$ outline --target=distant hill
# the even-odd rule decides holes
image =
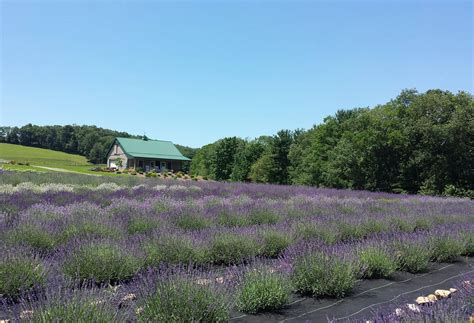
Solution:
[[[34,165],[55,167],[66,166],[74,166],[91,165],[84,156],[83,156],[56,151],[45,149],[5,143],[0,143],[0,159],[8,161],[14,161],[18,163],[30,163]]]

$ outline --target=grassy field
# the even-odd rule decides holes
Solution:
[[[88,162],[86,158],[83,156],[45,149],[4,143],[0,143],[0,163],[3,162],[2,168],[6,170],[25,171],[49,172],[53,171],[72,172],[99,175],[120,176],[113,173],[99,173],[90,171],[90,168],[94,166],[106,166],[104,165],[94,165]],[[10,161],[15,161],[17,164],[9,164]],[[29,165],[18,165],[19,163],[24,164],[29,163]]]
[[[11,144],[1,143],[0,146],[0,159],[10,161],[15,161],[18,163],[26,163],[28,162],[32,165],[53,167],[72,166],[79,166],[77,165],[87,166],[91,165],[84,156],[70,154],[62,152],[39,148]]]

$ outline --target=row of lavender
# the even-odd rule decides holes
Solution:
[[[0,178],[0,253],[4,255],[0,261],[0,292],[9,316],[44,321],[57,317],[101,318],[105,321],[118,320],[195,320],[226,321],[234,310],[250,313],[277,310],[286,304],[294,293],[316,297],[343,297],[349,293],[358,279],[389,277],[396,270],[419,272],[427,270],[430,261],[455,261],[460,255],[471,256],[474,249],[473,202],[468,200],[431,198],[282,186],[163,181],[101,183],[94,177],[89,184],[81,177],[80,182],[48,184],[28,173],[28,184],[18,184],[18,174],[3,174]]]

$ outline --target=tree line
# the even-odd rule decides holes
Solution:
[[[415,90],[404,90],[394,100],[372,108],[359,108],[338,111],[335,115],[325,118],[323,123],[308,130],[282,130],[273,136],[263,136],[250,141],[234,137],[224,138],[201,148],[194,157],[191,164],[191,173],[217,180],[242,181],[282,184],[299,184],[323,187],[359,189],[387,192],[456,195],[474,197],[474,97],[465,91],[454,94],[448,91],[430,90],[425,93],[419,93]]]
[[[126,132],[122,132],[101,128],[94,126],[80,125],[68,125],[62,126],[58,125],[50,126],[41,126],[28,124],[21,127],[0,127],[0,142],[36,147],[66,152],[85,156],[89,161],[96,164],[105,163],[107,152],[116,137],[137,138],[141,138],[142,136],[131,135]],[[195,149],[189,147],[177,145],[183,154],[189,158],[193,157]]]
[[[456,195],[474,197],[474,97],[467,92],[454,93],[434,89],[420,94],[415,90],[404,90],[395,99],[373,108],[357,108],[349,110],[341,110],[308,130],[282,130],[272,136],[263,136],[250,140],[233,137],[224,138],[198,149],[177,145],[178,149],[187,157],[192,159],[190,170],[191,174],[218,180],[264,183],[308,185],[323,187],[359,189],[387,192]],[[0,127],[0,142],[5,142],[57,150],[86,156],[92,163],[104,163],[107,151],[116,136],[141,138],[127,133],[90,126],[67,125],[63,126],[38,126],[30,124],[21,127]]]

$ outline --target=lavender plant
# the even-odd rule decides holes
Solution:
[[[221,211],[218,216],[217,221],[218,224],[222,226],[229,227],[242,227],[251,225],[249,218],[240,214],[236,214],[229,212],[225,211]]]
[[[447,236],[443,236],[439,237],[433,237],[431,240],[432,247],[432,251],[431,260],[437,262],[452,262],[456,261],[457,257],[461,255],[464,251],[464,247],[463,243],[459,239]]]
[[[115,245],[107,243],[92,243],[81,246],[73,251],[67,258],[63,265],[63,272],[70,276],[82,280],[92,280],[98,283],[106,283],[104,282],[114,283],[132,278],[142,266],[141,260],[130,254],[126,253]]]
[[[393,258],[389,251],[379,247],[370,246],[360,251],[359,258],[361,266],[365,269],[363,276],[370,279],[375,278],[388,278],[396,271],[397,267],[396,259]]]
[[[39,252],[44,253],[51,251],[55,246],[56,242],[55,236],[48,232],[36,226],[27,224],[15,229],[11,230],[6,233],[6,239],[9,244],[18,245],[25,245],[31,247],[35,249]]]
[[[259,248],[257,242],[253,238],[230,233],[222,234],[215,237],[210,248],[210,257],[215,264],[223,264],[228,265],[241,263],[254,257],[258,254],[258,250]]]
[[[16,300],[25,293],[41,287],[44,287],[46,282],[45,268],[40,259],[34,256],[16,255],[10,252],[5,252],[1,258],[0,256],[0,296],[12,300]]]
[[[320,253],[315,253],[302,256],[296,261],[292,275],[292,282],[297,292],[314,297],[323,297],[327,296],[340,298],[350,293],[356,281],[356,276],[357,270],[352,262],[341,259]]]
[[[157,228],[159,225],[158,221],[149,218],[143,217],[136,217],[138,218],[134,218],[130,219],[127,228],[128,233],[131,234],[143,234],[151,231]]]
[[[142,246],[145,253],[145,265],[158,267],[161,263],[174,264],[188,264],[192,263],[197,264],[202,264],[211,261],[208,250],[206,248],[197,246],[188,238],[175,236],[166,236],[147,242]]]
[[[271,224],[276,224],[280,220],[280,216],[277,214],[268,210],[264,210],[254,209],[256,210],[252,210],[249,216],[249,220],[250,224],[254,225]]]
[[[283,233],[276,231],[273,230],[269,231],[264,231],[261,236],[263,244],[259,253],[260,255],[271,258],[275,258],[279,256],[292,242],[290,236],[285,233]]]
[[[325,226],[326,227],[309,222],[311,223],[302,223],[298,224],[296,228],[295,235],[297,239],[309,240],[316,239],[320,240],[327,244],[333,244],[337,242],[338,238],[338,233],[333,228]]]
[[[288,301],[291,293],[291,286],[287,277],[268,268],[257,268],[251,271],[248,271],[245,275],[237,293],[236,304],[238,310],[246,313],[255,314],[261,312],[271,312],[280,310]]]
[[[187,214],[188,213],[180,215],[176,218],[175,222],[176,226],[184,230],[201,230],[210,226],[211,224],[208,220],[203,217],[199,215],[195,215]]]
[[[430,259],[431,252],[428,245],[426,243],[417,241],[405,241],[401,242],[395,242],[393,249],[395,250],[397,262],[398,262],[398,268],[402,271],[413,273],[418,273],[427,271]]]
[[[69,293],[52,295],[43,300],[39,303],[27,304],[23,304],[23,309],[20,314],[20,318],[32,322],[112,322],[126,319],[120,316],[118,311],[110,301],[109,297],[103,293],[96,293],[96,295],[90,292],[82,292],[74,291]]]
[[[134,176],[107,178],[58,174],[48,176],[32,174],[12,174],[5,172],[0,177],[0,255],[12,260],[4,264],[3,286],[8,286],[11,280],[13,292],[0,292],[0,302],[8,304],[6,313],[11,313],[20,299],[31,296],[36,302],[25,304],[25,310],[39,311],[43,308],[55,308],[44,313],[59,313],[41,318],[53,320],[60,315],[66,318],[97,311],[89,308],[89,297],[81,296],[73,305],[67,301],[73,285],[82,293],[96,286],[91,296],[93,300],[104,300],[104,316],[99,308],[96,317],[109,321],[133,321],[174,320],[165,314],[168,309],[179,308],[187,314],[176,319],[226,320],[232,301],[229,294],[241,295],[240,309],[249,312],[278,311],[287,293],[287,276],[295,292],[316,297],[343,297],[350,292],[357,278],[389,277],[395,262],[399,270],[416,273],[427,270],[429,261],[455,261],[459,255],[472,256],[474,224],[472,220],[473,201],[465,199],[426,197],[293,186],[184,181],[176,179],[138,178]],[[211,306],[213,314],[203,314],[206,302],[199,300],[208,293],[225,300],[222,306]],[[189,296],[187,300],[169,291],[158,294],[158,286],[171,286],[184,285],[177,289]],[[66,291],[59,296],[42,301],[42,295],[52,289]],[[168,295],[178,302],[153,300],[155,295]],[[119,295],[135,299],[124,306]],[[253,268],[266,268],[264,273],[250,274]],[[144,279],[151,272],[157,273],[154,280]],[[148,314],[143,314],[147,303],[151,305]],[[196,308],[191,301],[195,298],[200,305]],[[70,284],[76,278],[83,284]],[[175,280],[185,281],[173,285]]]
[[[185,278],[177,277],[173,277],[166,280],[162,280],[158,282],[154,293],[145,299],[138,312],[138,322],[149,322],[153,321],[164,322],[224,322],[229,320],[229,304],[226,295],[215,290],[210,286],[203,284],[198,284]]]

